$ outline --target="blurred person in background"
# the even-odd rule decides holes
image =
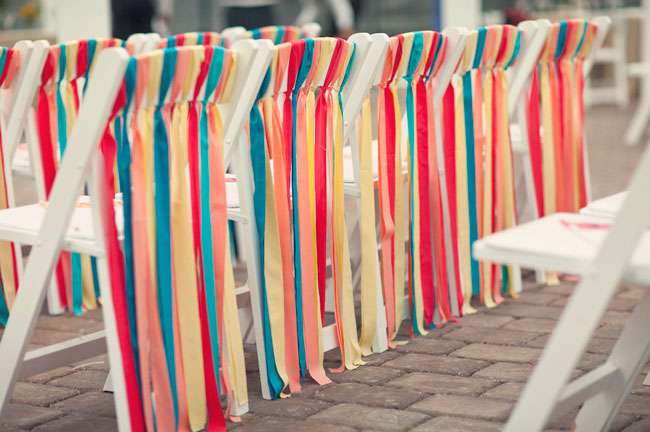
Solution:
[[[330,33],[341,38],[348,38],[355,30],[355,18],[358,17],[361,10],[362,0],[325,0],[330,13],[330,23],[331,29]],[[317,18],[319,13],[319,4],[323,4],[323,0],[301,0],[302,6],[301,11],[296,20],[296,25],[302,25],[309,22],[318,22]]]
[[[169,34],[169,25],[173,9],[173,0],[111,0],[112,30],[113,36],[118,38],[125,39],[135,33],[146,33],[154,31],[164,36]]]
[[[241,26],[247,29],[252,29],[277,24],[275,17],[275,8],[278,0],[221,0],[219,4],[223,7],[225,14],[225,22],[227,27],[234,27]]]

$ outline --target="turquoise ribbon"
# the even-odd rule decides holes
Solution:
[[[125,77],[125,84],[126,100],[122,116],[116,117],[115,134],[117,141],[117,162],[119,182],[123,202],[122,209],[124,224],[124,238],[123,245],[125,268],[125,293],[127,300],[127,307],[129,322],[130,338],[136,366],[136,372],[139,384],[141,384],[137,321],[136,302],[136,295],[134,277],[133,240],[132,207],[131,173],[131,148],[129,140],[127,115],[133,96],[135,86],[137,62],[132,56],[127,66]]]
[[[256,39],[256,40],[261,38],[261,30],[259,28],[251,30],[251,35],[252,39]]]
[[[506,69],[510,68],[512,65],[516,60],[517,59],[521,49],[521,32],[517,30],[517,33],[513,50],[512,56],[504,67]]]
[[[589,26],[587,21],[586,20],[583,24],[583,29],[580,40],[578,44],[574,53],[574,55],[578,55],[576,54],[580,52],[585,41]]]
[[[415,113],[413,89],[412,88],[413,75],[422,55],[423,49],[423,36],[421,32],[415,32],[405,78],[408,84],[407,89],[406,100],[408,127],[409,147],[409,158],[411,169],[409,174],[410,178],[410,208],[411,220],[409,224],[409,228],[411,241],[409,242],[411,267],[410,268],[411,291],[412,296],[411,307],[411,318],[412,330],[415,335],[421,335],[417,321],[417,314],[415,301],[416,289],[414,274],[415,261],[414,240],[414,230],[413,217],[414,213],[415,181],[413,168],[415,165]]]
[[[84,74],[84,83],[82,91],[84,95],[85,94],[89,79],[89,74],[94,57],[96,52],[97,40],[95,39],[88,39],[87,42],[87,61],[88,61],[86,70]]]
[[[200,186],[202,197],[200,204],[201,216],[200,220],[201,230],[201,242],[203,254],[204,283],[212,352],[212,359],[217,386],[221,390],[220,369],[220,357],[219,332],[215,278],[213,243],[212,244],[213,229],[211,220],[210,195],[211,197],[209,151],[210,144],[208,130],[207,102],[214,92],[222,73],[223,66],[224,50],[220,48],[215,48],[206,80],[205,97],[200,116],[200,138],[199,142],[200,158]],[[222,268],[217,271],[224,272],[226,268]],[[227,233],[223,233],[223,238],[227,238]]]
[[[470,247],[478,238],[477,209],[476,182],[475,141],[474,133],[472,83],[471,71],[464,73],[463,80],[464,118],[465,122],[466,154],[467,184],[469,223]],[[480,295],[480,286],[479,263],[471,253],[471,264],[472,295]]]
[[[177,53],[176,48],[164,49],[164,56],[159,93],[159,101],[155,111],[154,124],[154,164],[155,186],[156,236],[157,258],[157,276],[159,311],[165,351],[173,399],[175,414],[178,422],[177,385],[175,371],[173,316],[171,243],[170,234],[171,230],[170,209],[169,162],[169,145],[167,131],[162,112],[165,101],[176,67]]]
[[[197,35],[197,45],[203,45],[204,39],[204,34],[201,32],[200,31]]]
[[[264,235],[266,224],[265,216],[266,206],[266,163],[264,126],[262,117],[257,103],[264,94],[269,84],[270,74],[268,70],[257,96],[249,117],[250,131],[250,153],[252,166],[254,186],[253,199],[255,220],[257,231],[259,262],[259,272],[257,276],[260,283],[260,292],[262,303],[263,327],[267,375],[267,379],[272,399],[277,399],[282,391],[284,384],[279,374],[276,366],[269,312],[266,283],[264,276],[265,255],[264,251],[265,241]]]
[[[274,42],[275,45],[277,45],[281,44],[284,38],[285,31],[286,31],[284,26],[277,26],[276,29],[276,34]]]
[[[560,22],[560,26],[559,30],[557,43],[555,53],[555,59],[558,60],[564,51],[566,43],[568,22],[564,20]]]
[[[292,92],[292,159],[291,166],[293,174],[291,180],[293,202],[292,215],[294,229],[293,231],[295,282],[295,291],[296,313],[299,361],[301,376],[306,376],[307,370],[303,323],[304,323],[302,305],[302,285],[301,280],[302,274],[300,254],[301,248],[299,229],[299,220],[298,201],[300,198],[298,193],[297,174],[296,139],[296,116],[298,97],[299,92],[312,66],[313,59],[314,39],[305,39],[304,53]]]
[[[8,308],[4,294],[4,292],[1,282],[0,284],[0,326],[5,327],[7,323],[9,316],[9,312]]]

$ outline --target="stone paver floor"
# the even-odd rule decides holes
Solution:
[[[464,318],[460,324],[451,324],[389,352],[368,357],[366,366],[339,374],[329,374],[334,383],[322,387],[309,383],[305,384],[302,392],[284,400],[266,401],[260,399],[254,352],[247,354],[251,413],[243,416],[241,423],[229,425],[237,431],[306,431],[405,430],[442,432],[449,431],[498,431],[506,420],[572,289],[572,285],[537,287],[529,283],[520,298]],[[95,359],[32,377],[18,384],[8,411],[0,422],[2,431],[115,431],[116,427],[112,395],[101,391],[109,368],[104,355]],[[643,292],[641,288],[623,287],[612,303],[576,372],[575,377],[601,364],[628,316]],[[34,341],[34,346],[56,342],[74,335],[99,329],[102,325],[98,313],[94,312],[83,318],[67,317],[42,317]],[[650,431],[650,387],[641,386],[640,381],[623,405],[612,430],[629,432]],[[549,426],[552,430],[570,430],[576,413],[571,412],[554,419]],[[334,352],[326,355],[326,366],[335,368],[338,359]]]

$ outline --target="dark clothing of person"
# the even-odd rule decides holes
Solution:
[[[114,37],[124,39],[135,33],[147,33],[152,31],[151,24],[154,17],[155,11],[153,0],[111,0],[112,22],[112,32]]]
[[[274,14],[274,6],[270,5],[264,5],[266,6],[243,7],[225,7],[226,19],[226,23],[227,27],[232,27],[241,26],[247,29],[253,29],[276,24]]]

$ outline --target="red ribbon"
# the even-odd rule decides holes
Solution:
[[[335,46],[327,73],[316,102],[315,115],[315,194],[316,220],[316,242],[318,277],[318,284],[321,318],[324,325],[326,284],[327,230],[327,154],[327,124],[329,107],[328,96],[331,92],[330,85],[335,76],[341,57],[344,40],[338,39]]]
[[[455,283],[460,316],[462,316],[464,298],[463,296],[460,278],[460,269],[458,243],[457,208],[456,208],[455,143],[455,109],[454,90],[450,84],[445,92],[443,99],[443,131],[444,159],[446,182],[446,189],[448,198],[451,234],[451,240],[453,251],[453,259]]]
[[[537,204],[538,217],[545,216],[544,207],[543,180],[542,155],[542,149],[540,133],[540,106],[539,83],[539,73],[537,69],[532,75],[532,80],[529,99],[527,104],[528,128],[527,132],[528,136],[532,173]]]
[[[103,134],[100,145],[101,154],[104,165],[104,174],[100,180],[100,186],[104,200],[100,201],[99,205],[106,224],[105,239],[107,251],[107,256],[117,331],[122,358],[131,426],[131,430],[138,431],[144,431],[145,427],[142,402],[139,388],[129,330],[130,326],[137,323],[129,323],[125,285],[124,259],[118,238],[113,201],[115,193],[114,168],[116,156],[116,141],[111,133],[110,126],[116,114],[126,101],[124,84],[118,93],[112,114]]]

